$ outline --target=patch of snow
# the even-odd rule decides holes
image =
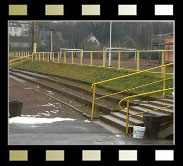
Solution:
[[[59,107],[55,105],[60,105],[57,103],[53,103],[55,104],[49,103],[48,104],[38,105],[39,106],[46,107],[50,107],[51,106],[55,108],[59,108]]]
[[[34,88],[32,88],[23,88],[26,90],[30,90]]]
[[[50,115],[49,111],[48,113],[38,113],[39,115],[50,116]]]
[[[121,138],[121,135],[117,134],[114,136],[117,138]]]
[[[25,117],[13,117],[15,118],[10,118],[9,120],[9,124],[18,124],[16,123],[21,124],[38,124],[51,123],[55,122],[68,121],[73,121],[76,119],[66,118],[41,118]]]
[[[92,121],[86,120],[83,121],[86,122],[90,122]]]
[[[47,91],[47,92],[49,95],[53,95],[55,94],[51,91]]]
[[[139,100],[132,100],[136,102],[141,101]]]

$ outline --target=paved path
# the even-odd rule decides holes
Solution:
[[[135,139],[130,136],[126,136],[125,134],[116,134],[112,133],[101,126],[95,123],[77,120],[75,121],[70,121],[56,122],[49,124],[36,124],[32,125],[12,124],[9,125],[9,145],[144,145],[151,144],[149,145],[158,144],[171,144],[171,141],[163,141],[139,139]]]

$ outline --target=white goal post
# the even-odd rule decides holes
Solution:
[[[103,51],[109,51],[109,52],[111,56],[111,51],[134,51],[135,53],[135,60],[136,62],[137,54],[137,49],[133,48],[129,48],[115,47],[110,47],[112,48],[108,47],[103,47]],[[111,58],[109,55],[109,66],[111,66]]]

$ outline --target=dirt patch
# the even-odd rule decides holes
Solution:
[[[23,84],[12,79],[10,79],[9,82],[9,101],[19,101],[23,102],[22,114],[23,116],[30,115],[34,115],[35,117],[46,118],[52,118],[59,117],[66,118],[70,118],[82,120],[86,119],[82,116],[80,114],[69,107],[57,102],[42,94],[37,92],[32,88],[28,86],[26,86],[26,83]]]

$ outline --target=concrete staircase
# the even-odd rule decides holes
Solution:
[[[91,90],[91,84],[87,84],[83,82],[76,80],[71,80],[54,75],[48,75],[36,72],[32,72],[18,69],[14,69],[9,72],[10,76],[14,76],[18,78],[22,79],[40,86],[40,89],[44,92],[49,89],[55,93],[55,97],[68,103],[74,108],[80,112],[85,116],[90,119],[92,102],[92,96],[93,92]],[[102,122],[106,123],[121,130],[126,131],[126,109],[120,110],[119,112],[118,102],[122,99],[114,96],[110,96],[101,100],[96,100],[94,115],[94,119],[100,118]],[[135,102],[134,101],[130,102],[130,107],[129,114],[132,115],[141,112],[146,112],[156,108],[172,105],[173,106],[173,96],[167,96],[166,99],[148,98],[148,101],[142,102],[140,104]],[[161,129],[165,129],[169,127],[172,123],[173,119],[173,108],[168,108],[160,110],[151,113],[161,116]],[[143,114],[133,116],[129,118],[130,126],[130,132],[133,126],[144,126],[143,118]],[[99,97],[104,95],[97,92],[95,97]],[[165,134],[160,134],[163,135]]]
[[[132,115],[137,113],[150,111],[150,110],[162,107],[169,106],[173,106],[173,97],[171,96],[169,96],[165,99],[161,99],[154,101],[148,101],[147,105],[143,103],[136,106],[130,106],[129,111],[129,115]],[[125,132],[126,128],[126,114],[127,110],[125,109],[122,110],[117,112],[112,112],[108,115],[104,115],[100,116],[101,120],[102,121],[110,125],[112,125],[119,129],[123,129]],[[151,114],[155,114],[160,116],[161,118],[161,126],[160,130],[163,130],[168,128],[173,122],[173,112],[174,112],[172,107],[168,108],[152,112],[151,113]],[[144,126],[143,117],[144,114],[139,114],[141,115],[136,115],[129,118],[129,125],[130,123],[129,131],[132,131],[133,126]]]

